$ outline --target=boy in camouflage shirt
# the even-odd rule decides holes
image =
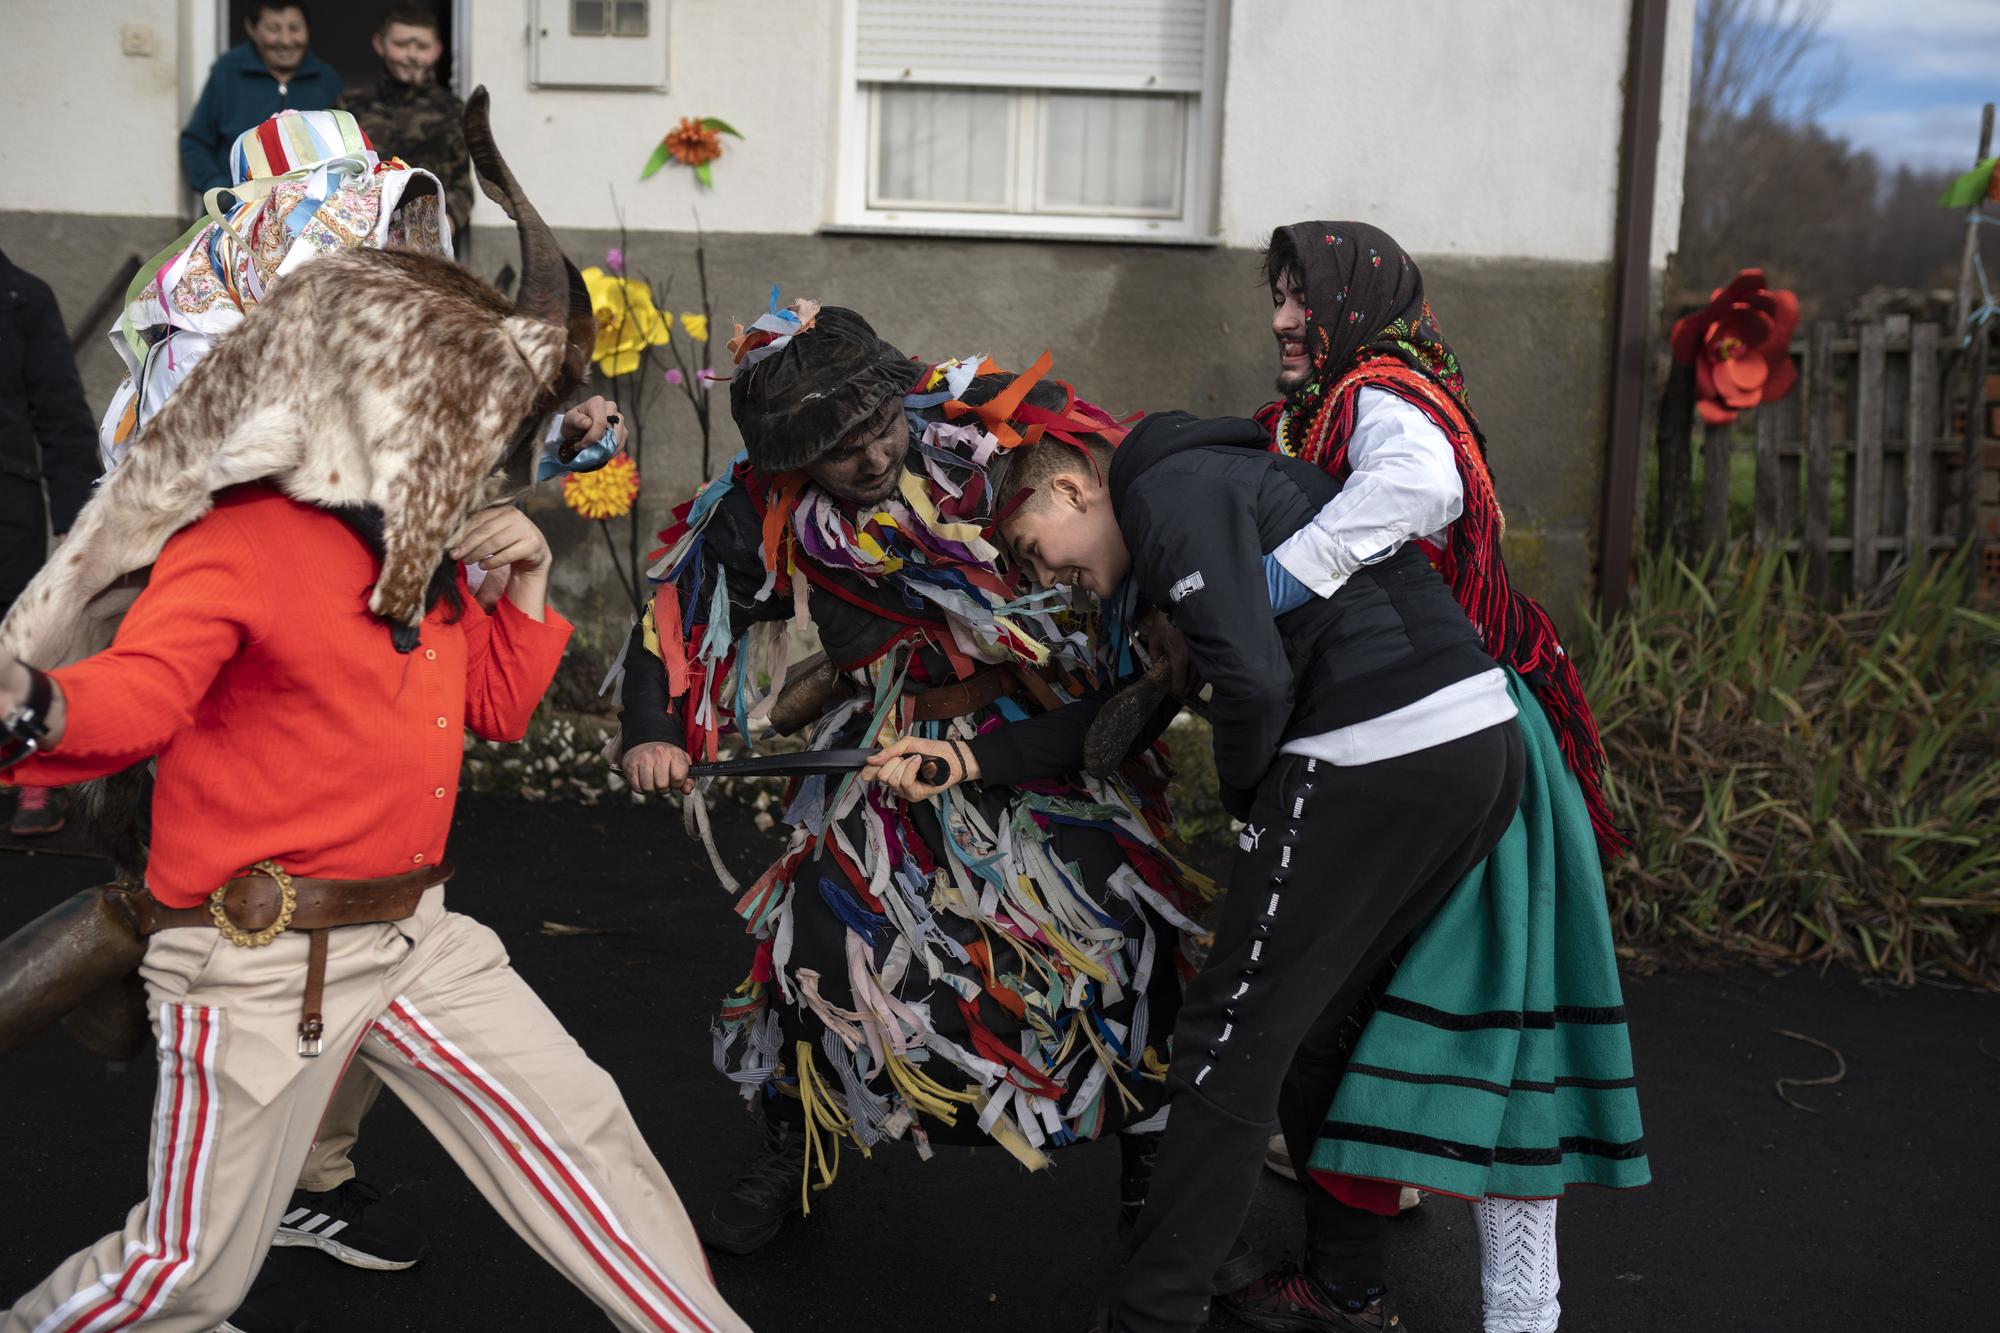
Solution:
[[[393,5],[383,14],[372,44],[382,63],[381,77],[371,84],[345,89],[338,105],[353,114],[381,156],[395,156],[435,174],[446,187],[446,209],[455,239],[465,232],[471,205],[469,158],[462,131],[463,104],[458,96],[436,78],[436,68],[445,48],[436,17],[421,5]]]

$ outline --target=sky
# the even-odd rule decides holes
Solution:
[[[1824,28],[1831,49],[1846,66],[1846,93],[1820,116],[1826,128],[1875,153],[1885,164],[1926,168],[1969,169],[1977,144],[1981,103],[2000,100],[2000,0],[1831,0]]]

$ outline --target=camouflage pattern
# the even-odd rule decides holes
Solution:
[[[472,200],[468,153],[462,129],[463,103],[447,86],[435,83],[419,87],[396,81],[384,73],[375,83],[345,89],[338,105],[353,114],[381,157],[397,156],[410,165],[434,173],[445,186],[447,212],[455,235],[461,234],[468,221]]]

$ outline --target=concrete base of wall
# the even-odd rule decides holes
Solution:
[[[1247,413],[1270,398],[1275,358],[1256,255],[1249,250],[816,235],[720,234],[705,238],[719,366],[732,320],[747,321],[768,306],[770,289],[859,308],[891,342],[918,356],[989,354],[1005,366],[1024,367],[1046,348],[1054,351],[1056,374],[1114,412],[1179,408],[1211,415]],[[1590,588],[1605,435],[1611,271],[1605,264],[1422,257],[1429,298],[1467,370],[1508,520],[1506,552],[1518,586],[1542,599],[1564,624]],[[186,226],[178,219],[0,212],[0,250],[53,285],[68,319],[77,321],[127,254],[153,255]],[[656,372],[645,382],[598,386],[641,408],[645,429],[640,551],[701,478],[701,442],[693,410]],[[592,638],[620,633],[629,609],[611,577],[604,541],[549,493],[530,502],[558,549],[557,583],[567,609]],[[692,232],[636,231],[621,239],[629,273],[652,281],[659,305],[674,313],[701,309]],[[121,372],[102,336],[92,336],[80,361],[94,408],[102,410]],[[480,227],[471,236],[471,266],[485,276],[518,261],[510,230]],[[618,233],[570,230],[560,237],[579,265],[601,264]],[[717,402],[710,462],[717,467],[739,447],[725,404]]]

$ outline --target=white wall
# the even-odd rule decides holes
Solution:
[[[631,230],[692,230],[697,207],[703,228],[714,231],[811,233],[826,217],[841,6],[831,0],[669,0],[669,83],[665,93],[529,88],[528,0],[474,0],[471,6],[469,84],[484,83],[492,93],[494,137],[538,208],[554,226],[616,227],[613,189]],[[638,173],[654,147],[682,116],[720,116],[743,133],[743,141],[724,137],[725,156],[713,166],[716,188],[702,191],[687,168],[672,164],[642,183]],[[506,225],[497,208],[481,197],[475,224]]]
[[[1415,9],[1367,0],[1237,0],[1232,13],[1222,161],[1221,232],[1228,244],[1260,245],[1275,225],[1304,218],[1365,219],[1383,227],[1412,252],[1604,262],[1613,258],[1622,108],[1630,7],[1618,0],[1469,0]],[[1680,27],[1691,25],[1692,0],[1680,0]],[[1678,218],[1679,153],[1674,154],[1674,219]],[[1685,58],[1678,104],[1685,107]]]
[[[1454,0],[1424,16],[1371,0],[1235,0],[1231,5],[1220,180],[1219,239],[1230,245],[1257,246],[1275,224],[1307,217],[1367,218],[1415,252],[1602,262],[1612,258],[1629,5],[1620,0]],[[495,135],[544,215],[557,226],[616,227],[613,191],[632,230],[691,230],[695,208],[710,231],[812,233],[829,215],[836,159],[835,110],[843,0],[670,0],[670,75],[665,93],[530,88],[528,39],[532,0],[468,0],[469,80],[493,91]],[[188,205],[179,183],[175,135],[212,55],[183,47],[213,42],[214,0],[7,0],[0,7],[0,208],[53,212],[180,215]],[[1693,0],[1672,0],[1653,260],[1662,264],[1677,234]],[[715,166],[716,188],[705,192],[677,165],[641,183],[638,168],[680,116],[721,115],[745,133]],[[120,54],[122,23],[150,30],[152,57]],[[480,197],[476,221],[500,226],[498,210]]]
[[[184,0],[5,0],[0,5],[0,171],[0,209],[135,215],[177,215],[184,210],[177,158],[177,135],[182,116],[179,21]],[[150,31],[152,56],[121,55],[121,24]]]
[[[1677,249],[1684,201],[1684,175],[1696,0],[1670,0],[1662,75],[1663,87],[1653,226],[1651,264],[1655,270],[1663,268],[1669,256]]]

